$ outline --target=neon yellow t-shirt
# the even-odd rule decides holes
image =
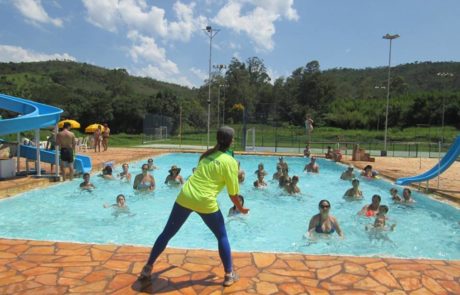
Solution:
[[[219,209],[217,202],[217,196],[225,185],[229,195],[236,195],[239,193],[238,170],[238,165],[236,160],[229,155],[218,151],[201,160],[197,168],[194,173],[184,185],[176,200],[179,205],[197,212],[207,214],[217,212]]]

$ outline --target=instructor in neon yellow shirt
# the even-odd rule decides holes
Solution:
[[[222,126],[217,132],[217,144],[212,148],[208,150],[200,156],[198,167],[194,173],[184,185],[176,200],[166,225],[164,229],[155,242],[150,254],[149,258],[138,279],[146,279],[151,277],[152,267],[156,260],[166,247],[169,241],[178,231],[192,212],[198,213],[205,223],[217,238],[218,244],[219,254],[225,269],[225,275],[223,285],[228,286],[232,285],[238,278],[232,267],[231,251],[225,227],[224,219],[217,203],[217,197],[220,191],[226,186],[229,195],[236,208],[242,213],[247,214],[249,209],[245,208],[240,204],[239,199],[238,165],[236,160],[230,155],[226,153],[233,142],[234,130],[226,126]]]

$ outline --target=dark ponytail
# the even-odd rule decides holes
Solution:
[[[199,161],[200,161],[204,158],[218,151],[224,152],[228,150],[233,140],[234,134],[234,129],[228,126],[223,126],[218,129],[216,137],[217,142],[215,146],[213,148],[209,149],[203,153],[200,157]]]

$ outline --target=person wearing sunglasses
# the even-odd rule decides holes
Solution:
[[[320,234],[333,234],[335,231],[341,237],[343,237],[343,233],[338,223],[337,219],[333,216],[329,214],[330,208],[331,206],[329,200],[321,200],[319,203],[319,209],[320,213],[312,217],[309,223],[309,227],[308,232],[309,236],[311,236],[315,233]]]

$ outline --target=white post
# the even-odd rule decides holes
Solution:
[[[40,155],[40,129],[36,129],[35,132],[35,137],[36,155],[36,176],[41,176]]]
[[[17,143],[18,141],[17,150],[17,169],[16,169],[19,174],[20,170],[20,151],[21,145],[20,138],[20,134],[18,131],[17,136]]]
[[[439,141],[438,144],[438,172],[437,183],[437,187],[439,190],[440,180],[440,169],[441,153],[441,141]]]
[[[55,171],[56,177],[59,177],[60,168],[59,163],[59,152],[58,147],[56,143],[56,137],[59,130],[58,127],[57,123],[54,127],[54,132],[53,137],[54,135],[55,149]]]

